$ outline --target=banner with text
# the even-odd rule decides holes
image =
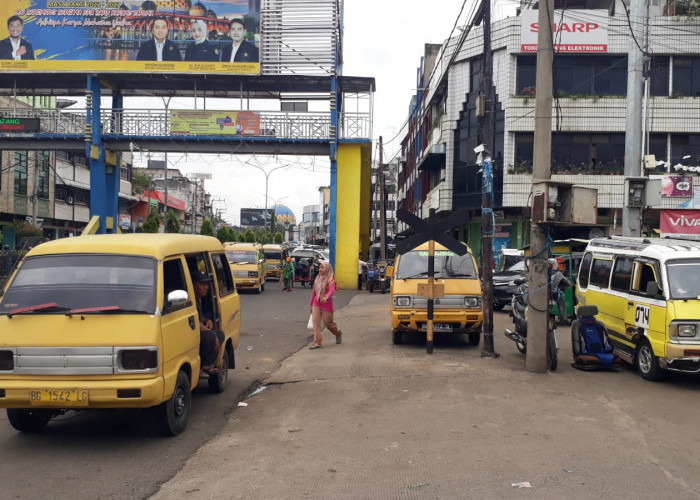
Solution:
[[[88,0],[5,0],[0,3],[0,70],[10,71],[103,72],[211,73],[259,74],[260,16],[260,3],[246,0]],[[251,10],[250,5],[257,5],[257,10]]]
[[[669,237],[682,235],[687,237],[691,237],[700,239],[700,210],[660,210],[660,230],[663,235]]]
[[[554,52],[596,52],[603,53],[608,52],[608,10],[555,10],[552,25],[554,40]],[[521,15],[521,52],[536,52],[538,43],[538,10],[524,10]]]
[[[182,110],[171,110],[170,117],[171,135],[260,135],[260,114],[248,111]]]

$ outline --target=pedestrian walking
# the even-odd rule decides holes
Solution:
[[[327,260],[320,263],[318,273],[313,283],[312,295],[310,305],[314,335],[314,344],[308,349],[318,349],[322,347],[321,321],[329,331],[335,335],[337,344],[341,344],[343,335],[334,321],[334,314],[333,295],[336,289],[334,274],[331,264]]]
[[[291,262],[291,257],[287,257],[284,262],[282,275],[284,282],[284,286],[283,291],[292,292],[292,285],[294,273],[294,266]]]

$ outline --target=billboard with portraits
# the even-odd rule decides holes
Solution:
[[[112,72],[260,74],[260,2],[247,0],[4,0],[0,4],[0,71],[69,72]]]

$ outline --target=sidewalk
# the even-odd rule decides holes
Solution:
[[[501,333],[510,320],[505,313],[496,313],[494,324],[497,359],[481,358],[479,349],[462,342],[436,342],[434,354],[426,355],[424,342],[392,346],[388,313],[389,295],[361,293],[335,315],[344,336],[343,344],[335,346],[332,335],[325,333],[323,350],[303,349],[290,357],[265,381],[266,389],[245,401],[249,406],[236,409],[223,431],[188,460],[178,474],[164,485],[152,499],[223,498],[270,499],[489,498],[585,499],[598,497],[700,499],[700,443],[696,425],[700,407],[697,379],[685,377],[661,384],[643,381],[631,368],[612,372],[583,373],[570,367],[570,348],[567,328],[559,330],[560,368],[556,373],[534,374],[524,371],[525,359]],[[530,487],[518,488],[516,483],[529,483]]]

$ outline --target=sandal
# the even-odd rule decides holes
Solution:
[[[322,346],[320,345],[316,345],[311,347],[310,346],[309,350],[313,350],[322,348]]]
[[[336,344],[341,344],[342,340],[342,335],[343,337],[342,331],[339,331],[339,335],[336,338]]]
[[[199,377],[201,379],[207,379],[209,378],[209,374],[205,371],[204,370],[200,370]]]

